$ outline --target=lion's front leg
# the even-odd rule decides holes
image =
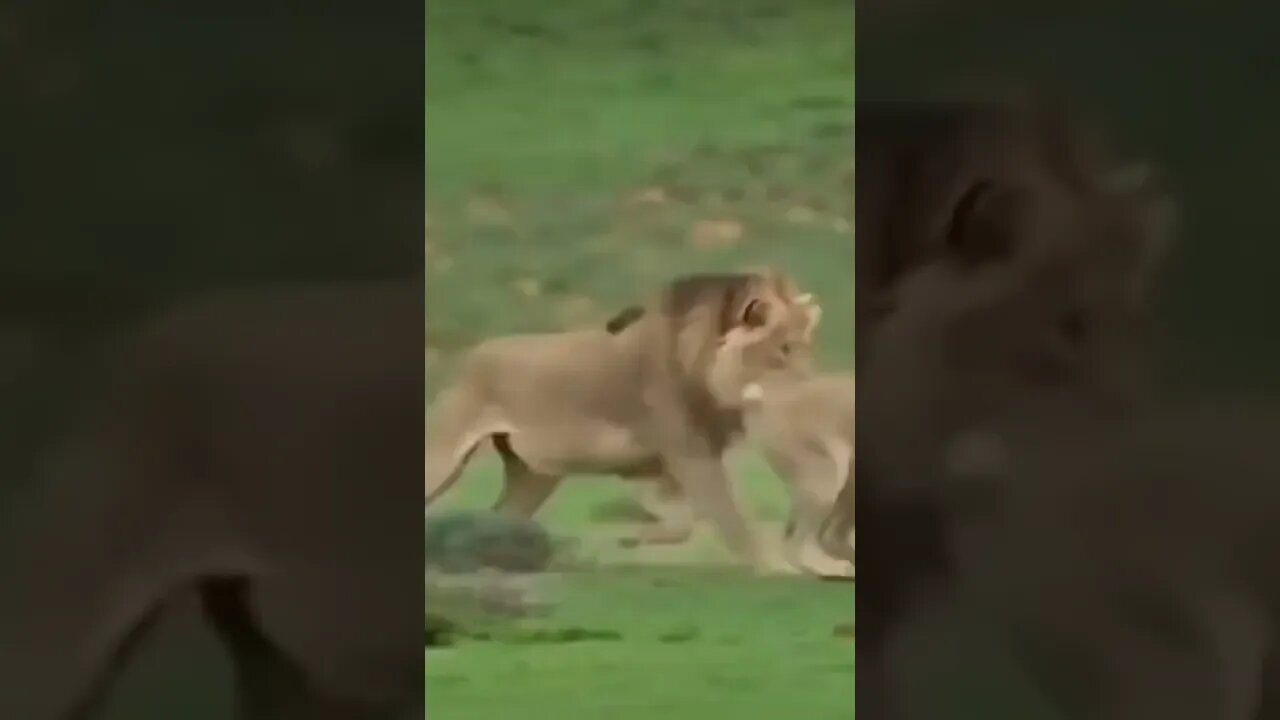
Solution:
[[[800,571],[826,577],[851,576],[853,562],[842,550],[837,554],[828,553],[818,539],[826,511],[831,508],[831,502],[813,490],[824,478],[809,480],[802,477],[797,479],[794,495],[793,513],[794,523],[792,531],[784,540],[785,557],[791,565]]]
[[[695,514],[709,520],[714,524],[729,550],[760,572],[771,572],[779,568],[766,558],[755,529],[742,510],[734,493],[722,460],[719,456],[708,454],[690,454],[668,458],[666,462],[672,477],[688,498]]]
[[[802,443],[776,443],[765,447],[765,457],[776,474],[783,479],[791,501],[791,509],[783,543],[784,558],[797,571],[824,576],[844,576],[850,573],[844,558],[827,553],[818,541],[820,531],[845,478],[844,470],[836,457],[828,453],[814,451]]]
[[[693,511],[685,495],[678,484],[668,476],[663,475],[650,478],[639,479],[640,485],[638,496],[639,505],[655,520],[643,525],[634,536],[623,538],[622,545],[630,547],[641,545],[668,545],[681,544],[692,538],[695,522]]]

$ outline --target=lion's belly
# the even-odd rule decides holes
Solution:
[[[608,424],[551,426],[534,429],[522,428],[511,433],[509,437],[512,449],[519,458],[537,472],[552,475],[587,474],[635,474],[659,466],[658,457],[632,430]]]

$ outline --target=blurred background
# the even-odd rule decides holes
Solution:
[[[1276,331],[1280,217],[1275,209],[1280,180],[1280,106],[1273,88],[1280,66],[1273,30],[1280,15],[1276,6],[1259,3],[1221,5],[1147,0],[1101,3],[976,0],[959,4],[933,0],[859,0],[858,100],[904,98],[992,83],[1016,83],[1065,96],[1105,129],[1135,159],[1148,159],[1166,172],[1180,205],[1181,227],[1162,290],[1163,352],[1158,356],[1174,387],[1268,394],[1280,387],[1280,335]],[[1061,718],[1067,715],[1048,706],[1011,659],[997,651],[979,623],[928,624],[921,690],[926,718]]]
[[[102,387],[104,343],[142,318],[183,299],[215,289],[305,281],[413,278],[421,264],[422,144],[422,7],[416,3],[369,1],[297,5],[200,1],[171,6],[126,1],[107,4],[59,0],[0,7],[0,123],[5,170],[0,175],[0,235],[5,246],[0,278],[0,551],[40,551],[9,542],[13,517],[27,509],[13,499]],[[229,670],[220,645],[199,626],[195,603],[185,602],[121,678],[104,717],[114,720],[209,720],[234,717]]]
[[[1280,214],[1273,209],[1280,182],[1280,110],[1273,87],[1280,60],[1271,31],[1280,16],[1276,6],[1249,2],[1206,10],[1202,4],[1143,0],[1110,3],[1022,2],[979,0],[958,4],[926,0],[867,0],[859,2],[858,99],[910,97],[988,82],[1015,82],[1067,96],[1137,158],[1147,158],[1166,171],[1181,207],[1181,231],[1167,275],[1164,313],[1167,335],[1164,359],[1174,382],[1251,390],[1280,388],[1280,335],[1274,331],[1278,300],[1274,278],[1280,258]]]

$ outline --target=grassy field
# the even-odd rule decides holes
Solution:
[[[636,550],[619,548],[617,539],[635,528],[602,521],[600,509],[628,496],[626,487],[616,479],[585,477],[568,482],[539,515],[550,531],[579,541],[578,553],[601,569],[566,573],[553,591],[560,601],[551,616],[524,620],[485,641],[462,640],[455,648],[427,652],[427,711],[449,720],[484,720],[508,716],[514,706],[538,716],[603,712],[622,720],[661,716],[675,720],[712,717],[777,718],[793,712],[803,717],[845,718],[853,698],[853,640],[839,628],[852,623],[852,586],[790,577],[760,580],[722,564],[729,558],[710,528],[703,528],[687,547]],[[786,506],[782,487],[756,459],[746,455],[735,465],[751,505],[775,538]],[[497,496],[499,465],[490,459],[478,461],[442,507],[484,507]],[[566,642],[575,632],[587,639]]]
[[[676,273],[775,262],[792,273],[824,303],[823,360],[846,367],[852,356],[853,6],[841,0],[718,0],[703,3],[627,0],[567,0],[551,4],[448,0],[428,4],[427,235],[428,372],[438,378],[459,350],[494,333],[565,327],[599,321]]]
[[[448,0],[428,4],[428,148],[427,293],[429,393],[440,387],[459,352],[487,335],[595,324],[677,273],[774,263],[788,270],[825,305],[818,356],[827,367],[850,367],[852,360],[853,7],[847,0],[563,0],[553,3]],[[441,720],[485,720],[519,713],[552,716],[606,711],[615,718],[847,718],[851,712],[853,687],[852,639],[836,629],[852,622],[852,586],[795,578],[758,580],[724,566],[725,552],[709,529],[685,547],[641,551],[620,549],[616,541],[628,528],[603,522],[597,509],[627,493],[613,478],[574,478],[539,515],[553,532],[575,538],[601,569],[565,575],[556,612],[485,641],[464,640],[455,648],[427,652],[427,712]],[[737,478],[775,538],[785,509],[781,486],[756,459],[746,455]],[[479,459],[443,505],[483,508],[496,498],[497,466]],[[595,638],[572,643],[546,640],[577,630]]]

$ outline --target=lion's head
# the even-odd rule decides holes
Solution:
[[[1125,173],[1088,194],[1065,196],[1003,183],[979,183],[963,198],[950,225],[943,256],[911,273],[898,285],[873,337],[863,383],[869,433],[881,434],[880,426],[890,426],[896,437],[881,440],[909,455],[908,447],[966,429],[1009,406],[1048,391],[1097,408],[1122,409],[1132,403],[1143,386],[1147,368],[1145,340],[1152,279],[1162,264],[1171,235],[1172,203],[1150,174]]]
[[[1124,173],[1126,164],[1103,128],[1077,110],[1045,94],[998,91],[913,102],[872,102],[859,106],[856,243],[857,357],[863,360],[882,310],[884,298],[908,274],[950,252],[956,220],[984,188],[1018,188],[1021,193],[1042,195],[1060,213],[1070,212],[1077,201],[1084,216],[1092,213],[1093,196]]]
[[[668,295],[667,310],[679,329],[677,336],[677,355],[683,360],[682,369],[693,378],[703,380],[710,395],[721,407],[740,408],[745,388],[767,376],[805,375],[811,371],[813,333],[821,316],[821,310],[810,294],[799,294],[791,280],[777,271],[762,270],[736,275],[694,277],[673,284]],[[687,303],[686,292],[696,296],[704,291],[703,302],[710,302],[714,317],[712,331],[709,335],[696,307]]]
[[[802,375],[810,373],[814,331],[821,317],[821,309],[810,293],[799,293],[792,279],[771,268],[738,273],[687,275],[670,282],[650,309],[627,307],[605,325],[611,334],[622,334],[634,327],[646,326],[659,332],[668,348],[668,366],[686,385],[706,393],[714,404],[726,410],[741,407],[744,388],[768,375]]]
[[[1039,386],[1066,383],[1097,383],[1098,387],[1128,378],[1129,363],[1146,336],[1152,281],[1163,263],[1170,239],[1171,202],[1149,175],[1126,174],[1087,196],[1067,196],[1015,186],[981,182],[966,195],[954,216],[943,257],[908,275],[896,290],[871,351],[893,362],[922,353],[960,373],[976,377],[995,374],[1015,382]]]

